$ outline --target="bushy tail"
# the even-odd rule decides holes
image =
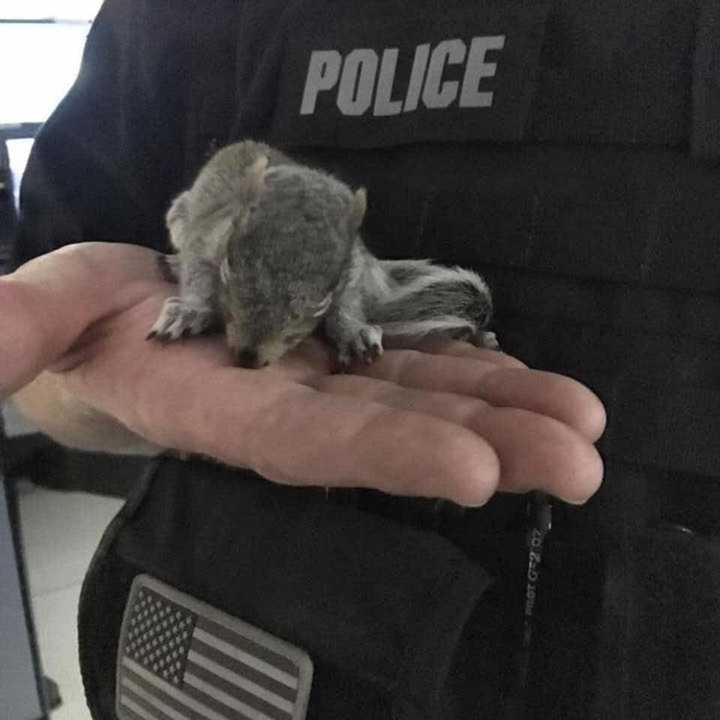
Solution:
[[[452,268],[433,264],[427,260],[380,260],[379,265],[387,279],[382,292],[376,296],[368,313],[368,320],[374,324],[382,325],[384,335],[418,337],[440,334],[455,338],[469,340],[485,346],[493,346],[494,334],[485,332],[492,316],[492,300],[490,290],[485,282],[477,273],[458,267]]]

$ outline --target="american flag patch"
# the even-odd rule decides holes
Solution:
[[[312,661],[304,651],[251,625],[218,610],[147,575],[140,575],[134,580],[125,610],[118,652],[116,687],[116,713],[119,720],[303,720],[306,716],[313,671]]]

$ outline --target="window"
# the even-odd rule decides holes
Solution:
[[[0,142],[6,139],[17,192],[17,180],[24,168],[34,135],[63,97],[77,76],[87,34],[103,0],[1,0],[0,5]]]
[[[0,126],[17,125],[23,123],[41,123],[46,119],[74,81],[78,71],[85,40],[91,23],[100,7],[100,0],[73,0],[62,2],[55,0],[5,0],[0,6]]]

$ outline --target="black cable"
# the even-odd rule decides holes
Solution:
[[[535,610],[541,569],[544,540],[552,527],[552,506],[549,498],[545,493],[537,491],[530,494],[528,498],[528,529],[526,542],[528,557],[525,585],[525,599],[523,613],[523,626],[521,640],[515,661],[516,670],[512,687],[505,705],[505,720],[522,720],[525,716],[530,662],[533,638],[535,631]]]

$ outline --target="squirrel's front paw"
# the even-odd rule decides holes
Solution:
[[[369,364],[382,355],[383,350],[382,343],[382,330],[379,326],[365,325],[360,327],[354,335],[344,338],[336,343],[337,357],[338,364],[343,371],[349,367],[353,360],[358,359]]]
[[[185,336],[200,334],[212,325],[214,318],[214,311],[208,306],[192,304],[179,297],[168,297],[158,318],[146,339],[156,338],[160,340],[175,340]]]

